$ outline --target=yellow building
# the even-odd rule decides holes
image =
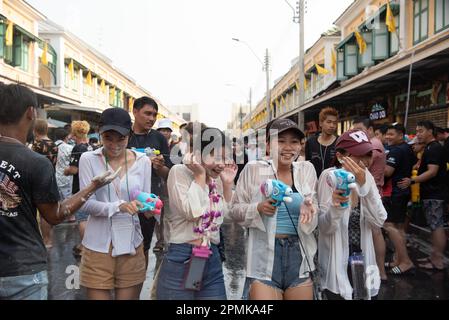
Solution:
[[[338,18],[334,24],[342,31],[339,43],[335,46],[337,82],[311,98],[306,91],[305,104],[301,106],[297,105],[290,111],[276,115],[283,117],[295,117],[300,111],[304,112],[306,128],[317,127],[318,113],[324,106],[333,106],[339,110],[341,118],[339,133],[351,127],[353,118],[359,116],[369,117],[377,123],[388,122],[406,122],[407,101],[409,101],[407,124],[408,129],[414,131],[417,122],[422,119],[430,119],[442,127],[448,127],[449,77],[449,0],[399,0],[395,1],[379,0],[356,0]],[[306,70],[311,67],[306,58]],[[411,84],[409,95],[408,90],[409,79]],[[393,17],[387,21],[387,16]]]

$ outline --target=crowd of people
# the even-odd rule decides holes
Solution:
[[[156,266],[151,298],[159,300],[223,300],[227,298],[222,264],[225,259],[221,227],[225,223],[236,223],[246,230],[246,279],[243,298],[251,300],[376,299],[381,285],[391,276],[410,275],[418,268],[440,271],[444,269],[444,253],[447,240],[444,228],[446,224],[449,151],[449,131],[435,127],[429,120],[417,123],[415,136],[409,135],[402,124],[376,125],[364,117],[354,120],[352,128],[338,136],[339,113],[331,107],[322,109],[319,116],[320,132],[308,137],[289,119],[274,119],[257,138],[233,139],[218,129],[197,122],[181,125],[181,137],[174,136],[172,122],[168,119],[159,120],[157,131],[158,104],[148,96],[137,99],[133,107],[134,123],[126,110],[118,108],[107,109],[102,113],[98,129],[99,139],[90,137],[91,127],[87,121],[75,121],[68,127],[55,130],[55,143],[49,137],[47,121],[37,118],[37,99],[34,93],[23,86],[0,84],[0,279],[2,283],[0,299],[48,299],[47,251],[52,247],[52,226],[69,220],[78,224],[81,242],[73,248],[73,254],[80,258],[80,281],[90,300],[139,300],[149,264],[149,253],[154,233],[158,239],[152,251],[162,255],[161,263]],[[432,255],[416,262],[409,257],[406,237],[411,207],[420,208],[432,233]],[[262,185],[274,188],[277,183],[291,189],[287,199],[279,201],[260,190]],[[336,187],[331,183],[337,172],[353,177],[351,193]],[[140,194],[156,194],[164,204],[161,213],[138,200]],[[387,242],[395,249],[392,258],[386,261]]]

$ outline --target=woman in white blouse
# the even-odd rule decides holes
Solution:
[[[372,299],[377,296],[380,284],[380,276],[376,261],[371,228],[374,227],[381,228],[386,220],[387,214],[383,206],[374,178],[368,170],[372,161],[372,155],[374,148],[365,132],[357,130],[353,130],[344,133],[338,140],[336,146],[336,167],[325,170],[320,177],[318,188],[319,212],[319,231],[318,254],[321,278],[321,286],[328,300]],[[342,197],[342,190],[333,190],[328,183],[332,171],[342,167],[355,175],[357,188],[351,192],[350,197]],[[352,272],[349,261],[351,257],[364,257],[364,270],[360,267],[357,278],[352,280]],[[358,282],[357,296],[353,297],[354,280]],[[341,203],[349,203],[342,207]]]
[[[133,199],[133,194],[140,192],[151,193],[151,162],[146,156],[127,149],[129,135],[131,128],[131,118],[124,109],[114,108],[103,112],[100,122],[100,133],[104,147],[82,155],[79,166],[80,184],[82,189],[95,176],[107,169],[117,170],[121,169],[118,177],[108,186],[101,188],[85,203],[82,210],[90,215],[88,221],[84,237],[82,241],[83,249],[80,271],[81,285],[87,288],[87,297],[92,300],[109,300],[113,297],[117,300],[138,300],[146,275],[145,260],[142,244],[143,240],[138,215],[142,207],[141,203]],[[150,212],[144,213],[148,219],[152,216]]]
[[[174,166],[169,173],[168,182],[168,187],[170,202],[170,213],[164,217],[166,225],[169,229],[169,246],[160,268],[157,289],[157,300],[226,300],[226,294],[222,269],[222,264],[217,246],[220,241],[219,228],[228,212],[228,204],[231,200],[233,183],[237,170],[236,165],[226,161],[226,156],[232,152],[225,147],[232,145],[227,143],[224,135],[219,129],[209,128],[201,131],[201,136],[193,134],[193,153],[187,154],[184,158],[184,164]],[[192,258],[194,251],[202,247],[209,252],[204,269],[199,268],[192,264]],[[189,272],[199,275],[197,290],[189,290],[192,284],[185,281]],[[196,148],[197,142],[200,149]]]
[[[253,300],[313,300],[313,284],[311,276],[315,268],[314,262],[317,246],[313,233],[317,226],[316,173],[312,164],[304,161],[296,162],[301,148],[301,139],[305,136],[293,121],[286,119],[278,119],[269,124],[267,131],[267,146],[270,151],[270,161],[254,161],[247,164],[240,176],[232,202],[231,217],[249,231],[247,250],[247,281],[245,287],[244,297]],[[283,203],[278,209],[273,204],[273,200],[265,198],[261,191],[261,185],[269,179],[280,180],[293,189],[293,203]],[[308,200],[301,205],[300,200],[302,195]]]

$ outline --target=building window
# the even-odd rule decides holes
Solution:
[[[346,78],[344,74],[344,51],[343,49],[339,49],[337,52],[337,80],[345,80]]]
[[[384,60],[388,58],[389,56],[389,33],[386,25],[385,20],[380,22],[378,27],[373,30],[373,60]]]
[[[414,35],[413,39],[414,45],[424,40],[428,37],[428,17],[429,19],[428,10],[428,0],[414,0]]]
[[[435,32],[439,32],[449,27],[449,0],[435,0]]]
[[[29,71],[29,47],[30,43],[25,41],[22,43],[21,50],[21,56],[22,54],[21,60],[20,69],[27,72]]]
[[[359,55],[359,67],[362,68],[374,65],[374,62],[372,58],[373,52],[373,33],[370,31],[365,31],[367,32],[362,32],[361,34],[365,41],[367,46],[366,50],[363,55]]]
[[[395,15],[397,16],[394,16],[396,27],[396,32],[394,33],[390,33],[390,56],[392,56],[399,52],[399,47],[399,23],[400,25],[399,15]]]
[[[344,71],[345,69],[344,75],[347,76],[354,76],[358,74],[358,48],[356,44],[354,43],[349,43],[345,45],[345,54]]]
[[[0,24],[0,58],[2,58],[4,57],[5,39],[5,35],[6,27],[4,23],[2,21]]]

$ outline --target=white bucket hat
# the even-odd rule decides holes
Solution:
[[[158,130],[161,129],[171,129],[169,130],[173,131],[172,125],[172,121],[170,119],[166,118],[160,120],[158,126]]]

